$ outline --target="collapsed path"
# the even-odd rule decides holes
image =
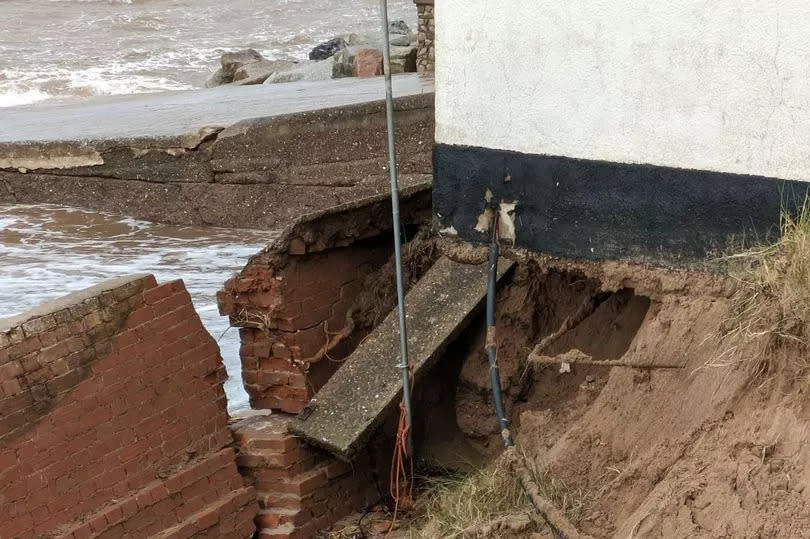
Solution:
[[[154,222],[266,230],[280,229],[299,216],[388,191],[384,89],[381,78],[203,90],[94,100],[78,104],[47,105],[41,108],[23,107],[0,111],[0,203],[50,203],[130,216]],[[396,130],[402,186],[408,186],[430,178],[434,119],[432,81],[413,75],[394,77]]]

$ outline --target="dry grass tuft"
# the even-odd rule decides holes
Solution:
[[[772,369],[771,361],[779,349],[789,345],[806,346],[810,335],[810,207],[806,202],[798,216],[783,213],[780,239],[775,243],[748,250],[725,258],[730,264],[730,274],[739,284],[732,298],[730,313],[722,325],[722,339],[730,345],[719,357],[711,359],[707,366],[726,366],[744,364],[759,378]],[[810,361],[804,360],[800,368],[805,369],[810,365]]]
[[[493,465],[466,475],[451,475],[426,479],[428,491],[424,511],[424,524],[419,531],[419,537],[476,537],[486,535],[490,524],[509,515],[531,514],[535,511],[519,482],[503,459],[498,459]],[[526,459],[532,476],[542,495],[564,511],[572,521],[578,521],[582,516],[585,504],[585,496],[582,491],[571,489],[547,470],[536,465],[533,459]]]

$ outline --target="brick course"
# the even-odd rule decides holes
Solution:
[[[350,464],[339,460],[326,453],[308,445],[288,432],[287,423],[292,417],[286,414],[274,414],[269,416],[250,418],[233,425],[238,445],[237,463],[241,472],[248,478],[256,490],[260,509],[256,522],[260,539],[308,539],[316,532],[333,524],[345,516],[379,501],[381,490],[388,488],[385,483],[386,473],[381,473],[382,479],[374,477],[368,454],[363,455]]]
[[[152,275],[111,281],[44,305],[20,317],[0,321],[0,485],[0,537],[141,537],[152,535],[171,537],[250,537],[254,530],[255,492],[244,484],[235,466],[222,383],[226,377],[217,345],[204,329],[181,280],[158,285]]]

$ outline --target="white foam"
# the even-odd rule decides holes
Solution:
[[[209,228],[180,227],[156,224],[134,219],[50,205],[0,206],[0,295],[0,317],[16,314],[43,301],[89,286],[107,278],[136,273],[153,273],[160,282],[182,277],[207,330],[220,342],[224,363],[230,377],[226,384],[229,410],[247,406],[247,397],[240,382],[241,368],[238,354],[239,342],[238,331],[228,331],[228,319],[219,315],[215,295],[226,279],[243,265],[249,257],[263,247],[266,232]]]
[[[255,48],[271,59],[305,59],[313,44],[344,33],[378,34],[378,0],[359,0],[349,3],[332,0],[317,3],[310,0],[229,0],[227,17],[223,17],[222,0],[194,0],[194,16],[190,17],[186,5],[175,0],[0,0],[0,20],[19,21],[14,25],[0,25],[0,106],[24,105],[50,99],[73,99],[96,95],[111,95],[187,89],[201,86],[217,65],[220,55],[227,50]],[[388,7],[392,18],[404,18],[413,29],[416,22],[416,9],[411,0],[391,0]]]
[[[9,90],[0,91],[0,107],[8,107],[26,105],[42,101],[53,98],[53,96],[51,95],[36,89],[20,91]]]

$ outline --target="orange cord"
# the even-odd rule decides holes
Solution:
[[[406,412],[403,403],[400,401],[400,413],[395,446],[390,474],[390,493],[394,502],[394,510],[391,523],[386,538],[394,529],[401,501],[409,505],[413,498],[413,462],[412,455],[408,455],[407,444],[409,429]],[[413,363],[409,362],[408,367],[410,372],[411,390],[413,387]]]

